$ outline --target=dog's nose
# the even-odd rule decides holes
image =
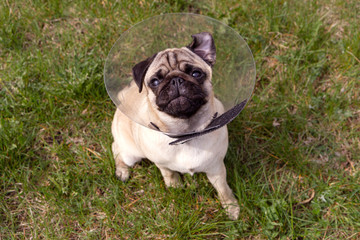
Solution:
[[[171,79],[171,84],[175,85],[176,86],[180,86],[184,81],[184,79],[180,77],[175,77]]]

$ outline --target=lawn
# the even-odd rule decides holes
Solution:
[[[160,0],[154,1],[54,1],[26,1],[4,0],[0,6],[0,239],[255,239],[360,239],[360,3],[356,0],[285,1],[281,0],[209,1]],[[115,108],[106,92],[103,80],[103,68],[107,54],[121,33],[136,23],[152,16],[171,12],[191,12],[213,17],[229,25],[244,37],[253,53],[257,67],[257,82],[250,102],[241,114],[229,126],[230,145],[225,161],[228,171],[228,181],[239,202],[241,209],[239,220],[230,222],[221,206],[215,191],[204,174],[183,175],[184,188],[166,188],[159,170],[150,162],[145,160],[132,169],[131,178],[125,184],[117,179],[111,149],[112,138],[110,127]]]

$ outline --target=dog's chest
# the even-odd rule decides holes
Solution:
[[[192,140],[184,144],[176,145],[168,145],[173,139],[168,137],[161,133],[154,135],[153,131],[148,137],[145,130],[143,135],[137,140],[142,142],[142,151],[147,158],[159,166],[168,168],[168,169],[182,173],[188,173],[192,174],[196,172],[204,172],[213,166],[219,161],[222,161],[225,156],[228,146],[227,131],[226,126],[214,132]],[[150,135],[152,139],[149,139]]]

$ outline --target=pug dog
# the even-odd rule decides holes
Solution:
[[[221,114],[225,111],[222,103],[214,95],[211,82],[212,74],[212,67],[215,63],[216,57],[216,49],[211,33],[204,32],[192,35],[193,40],[187,47],[166,49],[133,66],[133,81],[119,93],[119,97],[130,104],[136,110],[141,122],[153,128],[151,129],[133,121],[117,109],[112,124],[112,132],[114,140],[112,147],[116,168],[116,176],[124,182],[129,178],[129,168],[142,159],[146,158],[153,162],[160,170],[167,187],[175,187],[181,184],[179,173],[183,174],[188,173],[192,175],[197,172],[205,172],[209,180],[217,191],[221,202],[226,211],[229,218],[234,220],[238,218],[240,209],[238,203],[226,181],[226,169],[223,161],[228,147],[228,134],[226,126],[178,145],[169,145],[174,139],[163,133],[174,133],[179,134],[200,131],[208,125],[216,114]]]

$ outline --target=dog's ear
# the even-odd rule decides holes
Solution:
[[[216,49],[215,44],[213,38],[211,34],[207,32],[203,32],[196,34],[192,35],[193,40],[191,44],[187,46],[189,49],[199,56],[212,67],[215,63],[216,59]]]
[[[134,80],[137,85],[139,89],[139,93],[142,91],[144,78],[147,71],[150,65],[153,61],[156,56],[156,54],[151,57],[150,57],[145,60],[138,63],[132,68],[132,72]]]

